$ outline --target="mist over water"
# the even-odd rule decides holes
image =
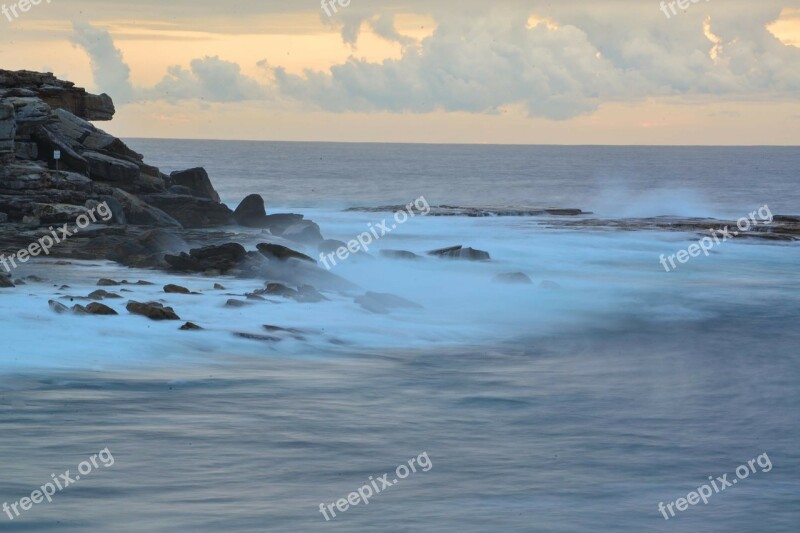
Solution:
[[[36,274],[52,282],[26,285],[21,297],[0,297],[4,337],[0,371],[0,457],[6,459],[0,501],[15,501],[90,453],[109,446],[117,463],[19,521],[2,523],[10,531],[90,530],[139,531],[573,531],[793,531],[800,518],[800,435],[794,414],[800,409],[797,318],[800,307],[800,246],[735,238],[667,273],[658,261],[698,240],[694,233],[561,228],[548,217],[439,218],[415,216],[370,246],[370,251],[339,262],[331,271],[359,287],[350,294],[325,293],[330,301],[314,304],[260,302],[240,310],[223,307],[229,297],[259,288],[257,281],[176,276],[106,265],[55,270],[52,265],[30,262],[18,275]],[[795,172],[800,166],[800,150],[773,148],[659,148],[407,146],[132,140],[131,145],[164,171],[205,165],[223,199],[233,208],[247,193],[262,193],[270,212],[295,211],[320,224],[324,237],[349,241],[392,213],[343,212],[342,207],[405,204],[424,195],[430,204],[578,207],[606,217],[707,216],[739,218],[767,203],[774,214],[800,214]],[[46,308],[58,285],[69,284],[71,295],[92,292],[97,277],[153,281],[156,286],[135,288],[137,300],[161,299],[207,331],[189,332],[136,317],[87,318],[55,315]],[[334,501],[424,451],[435,465],[327,523],[318,511],[319,503]],[[656,509],[766,451],[775,466],[666,521]],[[490,252],[492,262],[464,262],[425,257],[412,262],[385,259],[379,250],[425,251],[459,244]],[[423,306],[380,315],[361,308],[352,297],[368,291],[396,294]],[[263,324],[303,330],[303,337],[268,343],[235,337],[234,332],[264,333]],[[531,277],[531,285],[497,284],[495,275],[518,272]],[[163,294],[165,282],[205,292],[197,296]],[[264,238],[257,231],[245,231],[240,241],[251,249]],[[316,249],[296,247],[317,259]],[[227,291],[209,291],[219,281]]]

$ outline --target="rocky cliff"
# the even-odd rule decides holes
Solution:
[[[60,80],[48,73],[0,70],[0,221],[8,221],[35,226],[44,222],[44,212],[48,223],[73,221],[77,210],[104,201],[113,209],[116,222],[165,227],[206,228],[232,223],[232,211],[220,201],[204,169],[193,169],[168,176],[143,160],[143,156],[130,149],[124,142],[94,126],[90,121],[110,120],[116,112],[112,100],[107,94],[94,95],[70,82]],[[61,154],[56,162],[55,153]]]

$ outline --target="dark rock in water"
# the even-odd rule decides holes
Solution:
[[[14,283],[12,281],[9,277],[7,277],[4,275],[0,275],[0,288],[11,288],[15,287]]]
[[[530,277],[523,273],[519,272],[513,273],[505,273],[499,274],[494,277],[494,281],[503,283],[512,284],[532,284]]]
[[[386,314],[395,309],[420,309],[423,307],[416,303],[398,296],[386,293],[367,292],[365,295],[357,297],[353,300],[363,308],[371,312],[378,314]]]
[[[29,275],[24,278],[25,280],[36,283],[43,283],[47,281],[47,280],[39,276],[33,275]]]
[[[240,225],[247,227],[264,227],[266,223],[266,210],[263,198],[257,194],[251,194],[244,198],[233,213],[234,220]]]
[[[77,304],[72,307],[71,312],[74,314],[82,315],[86,315],[90,314],[87,309],[87,308],[82,305],[78,304]]]
[[[541,282],[540,281],[539,288],[546,289],[562,289],[561,285],[556,282],[548,280],[545,280]]]
[[[297,294],[297,291],[286,286],[280,283],[267,283],[266,288],[264,293],[270,295],[283,297],[288,298],[295,298]]]
[[[163,287],[164,293],[179,294],[191,294],[190,290],[184,287],[172,284],[168,284]]]
[[[248,293],[245,295],[248,300],[262,301],[266,301],[266,298],[263,297],[258,294],[254,293]]]
[[[188,244],[180,237],[173,232],[160,228],[147,231],[138,238],[139,244],[152,253],[179,252],[189,248]]]
[[[96,302],[92,302],[85,307],[87,313],[94,315],[107,315],[105,316],[114,315],[119,315],[116,311],[105,305],[101,303]]]
[[[256,294],[264,294],[281,297],[294,300],[301,303],[316,303],[329,300],[325,296],[320,293],[316,288],[310,285],[302,285],[296,289],[290,288],[280,283],[267,283],[266,289],[259,291],[255,291]]]
[[[180,330],[187,331],[193,331],[201,330],[205,329],[191,322],[186,322],[184,325],[179,328]]]
[[[101,279],[97,282],[97,286],[118,286],[122,284],[116,281],[104,278],[102,279]]]
[[[489,253],[471,248],[465,248],[460,245],[434,250],[427,253],[430,255],[446,258],[461,259],[476,261],[487,261],[491,259]]]
[[[205,169],[201,167],[180,171],[170,173],[170,178],[173,185],[188,188],[193,195],[212,200],[213,202],[220,203],[220,199],[219,195],[214,188]]]
[[[226,290],[226,288],[222,285],[218,283],[215,283],[214,285],[214,289],[217,290]]]
[[[24,280],[20,279],[15,279],[14,281],[13,279],[13,284],[18,286],[21,285],[26,285],[26,283]],[[6,278],[9,279],[10,281],[10,278]]]
[[[298,340],[305,340],[304,332],[300,330],[292,328],[284,328],[276,326],[270,325],[264,325],[263,327],[267,332],[281,335],[290,336]]]
[[[268,342],[278,342],[282,340],[281,338],[272,336],[263,335],[247,333],[235,332],[234,335],[238,337],[250,340],[254,340]]]
[[[237,243],[228,243],[226,244],[193,249],[188,253],[182,253],[178,255],[167,255],[163,257],[173,270],[185,272],[213,272],[224,273],[230,270],[247,256],[247,252],[243,246]]]
[[[151,286],[155,285],[155,283],[150,282],[142,280],[139,280],[135,283],[130,283],[126,280],[123,280],[122,284],[125,285],[149,286]]]
[[[177,221],[185,228],[208,228],[226,225],[232,222],[232,213],[228,207],[223,204],[208,199],[195,196],[179,195],[167,193],[145,195],[142,197],[147,203],[161,210]]]
[[[64,314],[69,312],[69,308],[59,302],[53,300],[49,300],[48,303],[50,309],[54,312],[58,314]]]
[[[142,303],[131,301],[127,304],[126,308],[130,313],[143,316],[153,320],[180,320],[180,318],[171,307],[166,307],[161,304],[156,302]]]
[[[252,303],[234,299],[228,299],[225,305],[227,307],[238,308],[245,307],[251,305],[251,304]]]
[[[392,259],[407,260],[416,260],[422,257],[410,251],[398,250],[381,250],[380,253],[381,256]]]
[[[339,248],[347,248],[347,244],[345,242],[333,239],[327,239],[318,244],[318,250],[319,252],[326,255],[331,254],[335,254]]]
[[[329,300],[324,296],[314,287],[309,285],[303,285],[298,288],[294,297],[296,301],[303,303],[316,303]]]
[[[306,219],[288,226],[280,235],[284,238],[296,242],[310,244],[318,244],[324,240],[319,226],[313,222]]]
[[[261,254],[268,258],[275,258],[281,260],[286,260],[290,258],[293,258],[317,264],[315,260],[308,256],[284,246],[276,244],[260,243],[257,248]]]
[[[263,226],[259,226],[269,230],[272,235],[280,236],[292,225],[303,221],[304,215],[300,214],[284,213],[279,213],[277,214],[267,215],[264,220]]]
[[[92,292],[88,296],[89,299],[94,300],[102,300],[106,298],[111,299],[118,299],[123,297],[114,293],[111,293],[101,289]]]

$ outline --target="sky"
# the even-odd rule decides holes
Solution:
[[[6,14],[0,14],[0,68],[48,71],[95,92],[108,92],[118,107],[114,121],[99,126],[117,136],[134,137],[322,141],[519,144],[797,145],[800,138],[800,0],[583,0],[348,0],[323,5],[317,0],[43,0],[22,12],[18,0],[0,0]]]

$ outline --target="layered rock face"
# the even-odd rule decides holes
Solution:
[[[196,228],[214,227],[231,223],[233,212],[222,204],[204,169],[193,169],[168,176],[144,162],[143,156],[132,150],[119,139],[95,127],[90,121],[110,120],[116,111],[109,95],[94,95],[48,73],[0,70],[0,220],[35,225],[42,221],[42,206],[61,206],[60,211],[75,213],[75,207],[86,207],[92,203],[106,201],[115,213],[117,222],[154,226]]]

